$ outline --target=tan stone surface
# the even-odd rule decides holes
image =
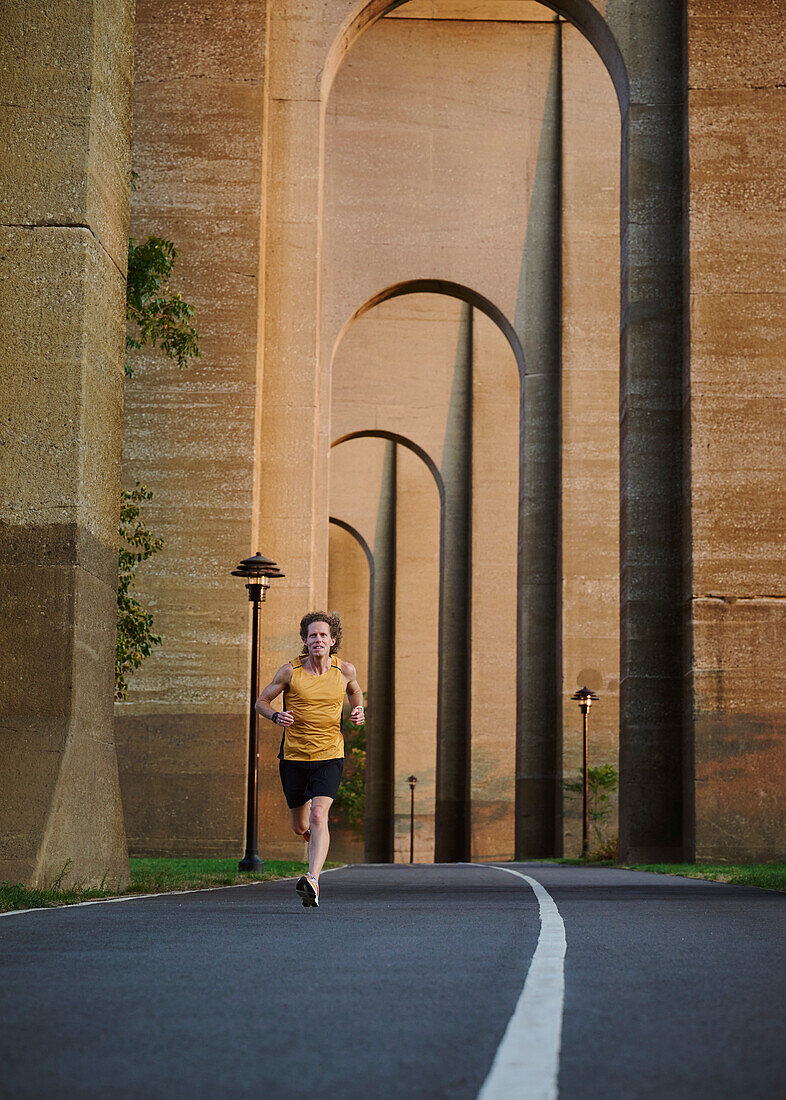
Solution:
[[[7,225],[84,226],[92,232],[120,272],[125,272],[128,193],[130,102],[126,93],[131,77],[130,37],[133,29],[134,7],[124,0],[104,0],[99,4],[37,5],[15,2],[4,5],[2,30],[7,61],[0,72],[3,106],[0,115],[0,142],[5,151],[2,170],[4,185],[0,190],[0,223]]]
[[[3,730],[0,877],[41,886],[53,881],[124,884],[129,876],[112,725],[123,369],[122,364],[130,138],[131,6],[108,2],[41,6],[9,5],[2,15],[5,44],[1,117],[4,150],[1,218],[4,223],[0,275],[2,445],[0,527],[3,604],[0,639],[3,654],[0,702]]]
[[[695,842],[697,858],[774,859],[786,837],[781,794],[785,768],[782,654],[786,629],[784,555],[783,361],[786,284],[782,242],[786,233],[782,137],[786,106],[783,84],[783,24],[786,8],[780,1],[762,9],[741,1],[720,6],[707,0],[692,0],[688,7],[691,324],[690,364],[692,612],[692,716],[695,723]]]
[[[478,859],[508,859],[513,857],[514,841],[517,622],[516,609],[519,460],[519,375],[516,360],[506,338],[492,321],[476,309],[473,319],[473,409],[472,558],[471,781],[472,857]]]
[[[554,22],[558,17],[551,9],[543,5],[525,0],[409,0],[409,2],[390,12],[385,18],[420,19],[446,19],[461,20]]]
[[[325,220],[322,275],[323,301],[323,357],[330,357],[339,331],[359,306],[389,285],[415,278],[439,278],[463,284],[484,295],[512,320],[515,304],[555,30],[552,26],[473,23],[471,35],[460,23],[382,20],[361,38],[338,73],[327,108],[325,170]]]
[[[513,66],[523,47],[530,64],[536,55],[540,97],[544,94],[553,40],[538,27],[536,40],[505,42],[500,28],[490,25],[473,28],[472,39],[451,28],[388,29],[378,24],[362,39],[339,73],[328,109],[326,179],[325,286],[326,332],[339,323],[330,321],[331,302],[344,301],[347,314],[367,295],[395,282],[403,272],[451,277],[471,262],[470,286],[504,286],[496,301],[516,300],[525,228],[520,209],[499,213],[534,181],[542,108],[520,97],[521,73]],[[618,671],[616,647],[616,536],[618,263],[614,245],[618,238],[618,112],[608,77],[592,51],[578,46],[567,55],[573,98],[571,161],[576,182],[573,252],[573,354],[584,374],[566,385],[566,412],[576,424],[574,491],[579,499],[588,477],[602,475],[613,521],[598,545],[598,531],[589,509],[576,544],[565,625],[580,639],[569,658],[574,675],[602,658],[613,699]],[[385,303],[355,323],[340,343],[334,359],[332,395],[333,436],[370,427],[399,431],[424,447],[440,463],[442,422],[450,395],[443,365],[455,346],[456,320],[441,322],[437,298],[419,294]],[[477,621],[473,628],[473,653],[482,654],[472,677],[480,686],[507,633],[512,675],[490,704],[500,710],[490,728],[483,726],[487,694],[473,690],[473,810],[476,851],[494,857],[506,852],[504,835],[512,825],[512,760],[515,714],[505,715],[515,702],[515,604],[503,596],[515,591],[515,490],[505,503],[491,498],[481,479],[475,501],[479,557],[500,559],[486,579],[482,569],[478,598],[472,601]],[[509,385],[501,392],[501,430],[476,434],[478,458],[485,447],[515,471],[518,459],[518,381],[508,373]],[[464,148],[464,164],[443,169],[433,129],[444,125]],[[596,436],[581,438],[586,378],[598,388],[598,372],[604,383],[596,398]],[[597,549],[594,606],[582,605],[588,543]],[[511,540],[506,552],[504,538],[484,548],[481,517],[500,512],[495,531],[506,530]],[[599,291],[588,301],[583,268],[591,261]],[[489,211],[507,228],[515,224],[520,237],[486,228]],[[506,138],[494,145],[495,121],[505,103]],[[616,708],[613,702],[600,726],[616,736]],[[401,788],[399,812],[402,826],[407,824],[408,790]],[[588,159],[592,165],[589,187],[581,178]],[[389,92],[403,84],[407,93],[393,100]],[[464,81],[473,82],[473,100],[466,100]],[[494,633],[497,616],[512,623]],[[476,324],[497,331],[476,311]],[[481,163],[486,173],[482,184],[474,174]],[[595,463],[594,475],[587,475],[587,457]],[[492,134],[477,141],[483,124]],[[460,57],[460,77],[451,68]],[[418,269],[421,251],[429,259]],[[592,93],[583,92],[588,76]]]
[[[389,423],[430,449],[441,447],[436,411],[442,375],[429,378],[433,408],[397,401],[395,378],[417,385],[413,363],[430,363],[417,349],[400,376],[392,339],[382,353],[361,321],[338,348],[332,401],[328,366],[341,328],[368,297],[399,280],[429,276],[467,283],[513,315],[555,28],[462,19],[406,19],[406,7],[361,37],[341,68],[326,109],[325,164],[320,166],[319,84],[328,48],[351,7],[286,0],[271,12],[265,265],[264,388],[245,407],[243,382],[235,392],[234,407],[264,409],[250,446],[257,446],[254,528],[289,575],[265,609],[266,662],[273,668],[297,645],[293,627],[302,611],[327,599],[328,525],[327,458],[328,442],[344,431]],[[767,213],[778,209],[780,89],[775,88],[777,33],[750,27],[748,6],[692,5],[691,236],[694,429],[693,486],[696,595],[733,581],[737,593],[762,596],[763,580],[776,580],[779,464],[772,461],[777,416],[766,411],[782,355],[781,313],[770,287],[782,276],[777,223]],[[613,521],[600,529],[585,501],[590,486],[610,518],[615,472],[612,422],[615,294],[610,281],[616,158],[602,152],[614,126],[614,105],[599,93],[608,80],[584,41],[565,27],[565,380],[563,396],[566,492],[565,557],[563,629],[566,694],[583,671],[600,670],[605,700],[592,724],[604,753],[615,750],[611,698],[615,693]],[[679,108],[666,106],[656,118],[648,104],[675,101],[674,66],[653,66],[659,51],[674,49],[667,18],[658,23],[649,4],[638,16],[617,7],[611,13],[619,40],[637,65],[629,134],[638,147],[631,182],[632,213],[626,252],[638,294],[652,277],[668,292],[665,273],[675,257],[665,252],[652,261],[661,218],[672,219],[678,184],[654,190],[652,172]],[[234,668],[215,661],[216,677],[207,676],[203,705],[227,684],[242,714],[242,645]],[[734,459],[719,441],[740,434],[746,457],[728,484],[734,507],[720,505],[720,470]],[[403,312],[385,322],[401,347],[418,349],[420,328]],[[627,394],[628,423],[648,439],[653,421],[635,391]],[[646,325],[627,326],[626,348],[638,364],[648,356]],[[191,662],[191,637],[176,654],[191,670],[182,681],[199,698],[199,662]],[[185,140],[166,183],[175,205],[189,200],[177,183],[177,162],[191,155]],[[190,54],[220,67],[222,54],[204,34]],[[630,605],[635,643],[646,626],[646,600]],[[240,119],[248,107],[243,93],[221,99],[210,124],[241,102]],[[176,16],[167,20],[167,47],[183,60]],[[347,503],[368,524],[375,492],[369,488],[360,504]],[[227,280],[220,291],[231,308],[241,292]],[[357,392],[356,378],[373,381],[374,401]],[[342,363],[357,351],[356,374],[341,375]],[[223,51],[242,71],[243,53],[231,46]],[[217,283],[230,268],[223,256],[211,275]],[[325,179],[324,227],[319,226],[320,185]],[[575,761],[577,740],[566,742],[566,761]],[[636,377],[647,386],[655,375],[642,368]],[[590,409],[584,374],[595,382]],[[578,729],[571,703],[565,728]],[[450,343],[448,324],[433,345]],[[172,131],[188,133],[183,112]],[[210,233],[206,231],[203,261],[209,263]]]
[[[263,533],[255,544],[254,498],[259,396],[257,390],[265,4],[251,0],[225,10],[195,2],[137,5],[134,165],[140,176],[132,207],[132,235],[139,240],[151,234],[171,238],[179,249],[173,283],[194,308],[202,355],[183,373],[155,350],[134,355],[135,378],[126,385],[124,482],[144,481],[155,494],[146,511],[150,527],[165,539],[165,550],[140,568],[138,589],[142,603],[152,611],[163,643],[131,682],[129,701],[116,709],[124,797],[133,844],[163,852],[169,835],[172,855],[237,854],[243,845],[250,653],[249,604],[243,584],[228,575],[240,559],[258,550],[273,556]],[[268,631],[268,610],[278,598],[275,583],[263,611],[262,632]],[[190,750],[183,730],[190,720],[195,734]],[[146,792],[155,775],[156,795],[150,806]],[[169,752],[181,745],[176,767]]]
[[[786,685],[782,659],[784,628],[782,601],[771,599],[698,599],[693,601],[694,672],[693,681],[696,731],[695,780],[696,860],[772,860],[781,852],[786,830],[783,797],[783,734],[786,712],[783,702]]]
[[[410,789],[407,780],[412,773],[416,776],[414,857],[416,862],[432,862],[434,858],[434,810],[436,767],[438,620],[439,557],[439,503],[433,477],[420,458],[403,447],[398,447],[397,488],[396,667],[394,797],[395,860],[408,863],[410,854]]]
[[[370,681],[371,643],[369,636],[371,591],[369,566],[365,554],[353,536],[331,525],[329,550],[328,605],[340,613],[345,630],[342,653],[355,664],[360,685],[365,694],[368,714],[367,741],[373,720],[374,704]],[[380,496],[387,445],[385,441],[371,438],[346,441],[330,451],[330,514],[350,524],[365,541],[373,557],[379,557],[378,530],[380,519]],[[331,858],[363,862],[365,841],[349,829],[337,827],[331,826]],[[357,470],[363,470],[362,480],[358,481]]]
[[[563,775],[574,779],[582,766],[581,715],[571,695],[585,684],[600,695],[590,717],[590,767],[610,762],[618,767],[619,713],[619,305],[619,114],[608,74],[590,44],[573,27],[563,26],[563,79],[562,428],[562,623]],[[565,795],[562,832],[565,855],[580,854],[582,830],[580,798]],[[612,836],[616,831],[616,816],[604,828]]]
[[[395,849],[397,860],[409,860],[409,774],[416,774],[416,859],[433,860],[436,732],[437,613],[439,573],[439,498],[434,479],[420,458],[400,446],[398,450],[397,568],[395,751]],[[436,295],[416,295],[385,303],[364,316],[350,329],[336,353],[333,372],[334,422],[336,432],[376,429],[397,432],[409,426],[408,438],[425,449],[438,462],[441,457],[461,307],[457,301]],[[373,546],[383,445],[378,439],[348,441],[331,451],[331,511],[359,527]]]
[[[343,529],[331,524],[329,539],[329,566],[328,607],[340,613],[344,633],[341,654],[355,665],[360,685],[366,694],[368,689],[369,601],[370,569],[365,553],[355,538]],[[363,839],[347,828],[338,828],[334,815],[331,825],[331,859],[363,862]]]
[[[6,325],[3,343],[3,405],[7,410],[6,447],[0,474],[3,520],[20,525],[76,522],[108,547],[116,546],[119,509],[119,456],[122,410],[122,331],[124,280],[87,228],[53,228],[5,227],[0,272],[0,298],[6,319],[16,314],[15,323]],[[58,331],[46,323],[55,316],[61,323]]]

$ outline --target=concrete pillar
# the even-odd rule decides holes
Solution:
[[[441,473],[445,486],[445,500],[440,597],[435,830],[435,862],[463,861],[470,859],[470,777],[471,631],[472,421],[472,363],[473,341],[472,307],[462,304],[453,383],[447,419]]]
[[[393,801],[396,605],[396,531],[397,445],[388,440],[379,501],[379,509],[373,551],[375,567],[372,592],[373,610],[368,694],[369,698],[369,723],[367,728],[365,857],[367,862],[384,863],[393,861]]]
[[[0,344],[2,459],[0,466],[0,651],[0,708],[3,742],[0,764],[0,879],[42,886],[66,870],[61,882],[124,884],[129,875],[112,727],[125,312],[125,276],[128,233],[133,5],[123,0],[55,2],[45,5],[13,2],[3,5],[2,129],[3,177],[0,187],[0,317],[3,329]]]
[[[585,684],[600,695],[598,704],[592,708],[589,751],[590,765],[618,764],[619,748],[619,182],[620,113],[609,74],[591,44],[572,25],[563,25],[562,348],[561,543],[562,569],[562,768],[564,779],[578,776],[582,759],[581,714],[571,695]],[[582,797],[563,795],[562,831],[564,856],[578,856],[582,846]],[[617,833],[615,797],[612,817],[602,829],[609,840]]]
[[[518,612],[519,647],[518,652],[515,857],[519,859],[560,854],[557,826],[560,741],[559,521],[560,461],[561,140],[561,28],[555,25],[552,64],[543,117],[533,193],[531,199],[521,271],[515,326],[524,350],[525,368],[521,429],[523,437],[519,519]]]
[[[629,860],[680,859],[683,853],[682,634],[683,425],[682,416],[683,294],[682,182],[683,170],[682,4],[674,0],[648,0],[633,7],[622,0],[609,0],[606,17],[623,51],[630,79],[630,100],[622,120],[622,295],[620,419],[621,453],[621,514],[620,855]]]
[[[784,490],[786,471],[783,428],[786,411],[783,383],[783,353],[786,342],[786,290],[782,247],[786,234],[786,180],[783,169],[784,80],[783,53],[784,0],[754,6],[743,0],[730,0],[720,8],[706,0],[692,0],[687,6],[689,186],[690,390],[684,395],[691,428],[690,480],[691,522],[688,541],[690,584],[686,609],[691,641],[685,718],[694,731],[693,751],[685,763],[688,837],[696,859],[743,861],[783,859],[786,818],[783,779],[786,769],[786,680],[783,657],[786,634],[786,571],[784,567]]]
[[[136,0],[133,161],[140,178],[132,197],[131,234],[137,241],[153,234],[174,240],[178,253],[173,284],[194,307],[202,355],[182,371],[155,348],[133,353],[134,377],[125,384],[123,483],[145,482],[155,494],[147,511],[151,528],[164,537],[165,549],[138,570],[138,587],[142,604],[152,609],[163,643],[130,680],[129,700],[116,706],[115,732],[130,854],[230,857],[243,853],[247,756],[250,626],[248,593],[230,571],[252,552],[273,556],[268,530],[255,528],[254,489],[258,452],[260,256],[265,56],[265,0],[205,7],[172,0]],[[281,733],[270,722],[260,721],[260,830],[265,849],[294,840],[281,790],[276,757]],[[282,606],[290,574],[288,562],[281,561],[286,580],[274,584],[262,612],[262,639],[272,636],[272,611]],[[289,621],[289,645],[276,664],[265,662],[262,675],[271,678],[276,668],[301,650],[296,624],[307,607]]]
[[[394,808],[396,862],[408,862],[410,857],[410,821],[411,803],[408,777],[414,773],[418,780],[415,793],[414,858],[416,862],[433,862],[434,856],[436,769],[436,737],[438,697],[437,666],[438,661],[440,506],[438,490],[431,472],[420,456],[403,444],[397,448],[396,581],[396,662]]]
[[[355,527],[336,516],[331,515],[328,601],[327,607],[340,613],[343,630],[343,637],[340,656],[354,663],[361,688],[367,693],[372,609],[370,596],[373,584],[374,570],[373,554],[365,538]],[[362,831],[347,827],[336,812],[331,817],[331,858],[341,862],[362,862],[364,858],[364,842]],[[348,745],[344,746],[348,756]]]
[[[519,459],[519,407],[520,375],[516,358],[502,330],[478,308],[473,313],[472,505],[471,804],[472,860],[507,860],[513,857],[515,814],[515,767],[517,608],[516,592],[518,545]]]

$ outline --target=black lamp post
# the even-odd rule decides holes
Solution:
[[[410,832],[410,863],[414,863],[414,792],[417,779],[414,775],[410,775],[407,780],[409,784],[411,792]]]
[[[575,693],[571,698],[579,703],[583,719],[583,824],[582,857],[587,858],[589,851],[589,816],[588,793],[588,717],[592,702],[597,700],[598,696],[585,686]]]
[[[265,866],[258,854],[258,715],[254,707],[259,691],[259,643],[261,610],[271,578],[285,577],[274,561],[263,556],[259,553],[243,561],[231,575],[245,578],[250,601],[253,603],[252,618],[252,642],[247,800],[246,845],[244,857],[239,863],[239,870],[262,872]]]

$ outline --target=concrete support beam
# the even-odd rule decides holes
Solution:
[[[128,864],[112,729],[125,314],[125,276],[128,233],[133,5],[123,0],[58,3],[45,4],[5,3],[2,16],[3,56],[0,120],[3,163],[0,187],[0,322],[2,461],[0,465],[0,651],[0,722],[3,742],[0,760],[0,878],[41,886],[62,874],[61,881],[126,883]]]
[[[691,511],[685,558],[688,581],[689,666],[686,670],[686,720],[694,735],[686,770],[687,823],[695,859],[741,861],[781,858],[786,830],[783,778],[786,773],[786,678],[783,655],[786,632],[786,578],[783,523],[786,470],[783,429],[786,407],[783,378],[786,314],[783,244],[786,233],[786,161],[783,138],[786,114],[783,62],[784,0],[754,6],[747,0],[730,0],[721,7],[704,0],[687,3],[688,178],[686,188],[690,229],[689,248],[691,346],[685,417],[691,432],[690,480]]]
[[[651,0],[636,5],[610,0],[605,15],[623,51],[630,79],[630,99],[622,119],[622,287],[620,408],[621,514],[620,855],[628,860],[680,859],[683,853],[682,610],[683,447],[682,399],[683,295],[682,257],[683,241],[682,194],[683,162],[682,3]]]
[[[369,722],[367,732],[365,857],[367,862],[384,863],[393,861],[393,794],[395,707],[396,561],[397,444],[388,440],[379,501],[379,509],[373,551],[375,567],[373,577],[369,685]]]
[[[522,437],[519,522],[516,792],[515,858],[520,859],[558,854],[557,801],[561,731],[559,597],[560,559],[559,540],[561,352],[561,29],[555,25],[552,64],[543,117],[533,193],[531,199],[521,271],[515,326],[524,350],[525,366],[521,427]]]
[[[172,0],[137,0],[134,42],[134,167],[140,177],[132,198],[131,235],[139,241],[152,234],[174,240],[178,253],[173,283],[194,308],[202,355],[184,371],[152,347],[133,352],[134,377],[125,383],[123,483],[145,482],[155,495],[146,512],[152,529],[164,537],[164,550],[139,569],[137,586],[143,606],[154,610],[155,626],[164,643],[131,679],[128,700],[116,706],[115,732],[130,855],[233,856],[243,853],[247,756],[250,629],[249,603],[244,587],[229,571],[256,549],[272,556],[267,531],[255,528],[254,493],[258,453],[260,263],[266,0],[216,5],[209,19],[205,7]],[[260,721],[260,829],[269,855],[287,855],[295,839],[281,794],[277,758],[280,730]],[[285,562],[286,581],[274,585],[262,613],[262,638],[271,636],[270,612],[279,606],[291,572]],[[289,624],[291,643],[277,664],[263,665],[265,677],[301,649],[296,627],[302,611]]]
[[[470,858],[470,760],[472,536],[472,400],[473,308],[463,303],[441,469],[445,490],[444,522],[440,584],[439,648],[435,828],[435,862],[465,861]]]

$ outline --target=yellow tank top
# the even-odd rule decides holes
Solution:
[[[292,712],[295,722],[285,729],[280,754],[281,758],[287,760],[321,760],[344,758],[344,746],[340,722],[345,689],[342,680],[340,658],[332,656],[330,670],[320,675],[313,675],[304,670],[300,657],[291,661],[293,669],[291,684],[284,694],[284,709]]]

